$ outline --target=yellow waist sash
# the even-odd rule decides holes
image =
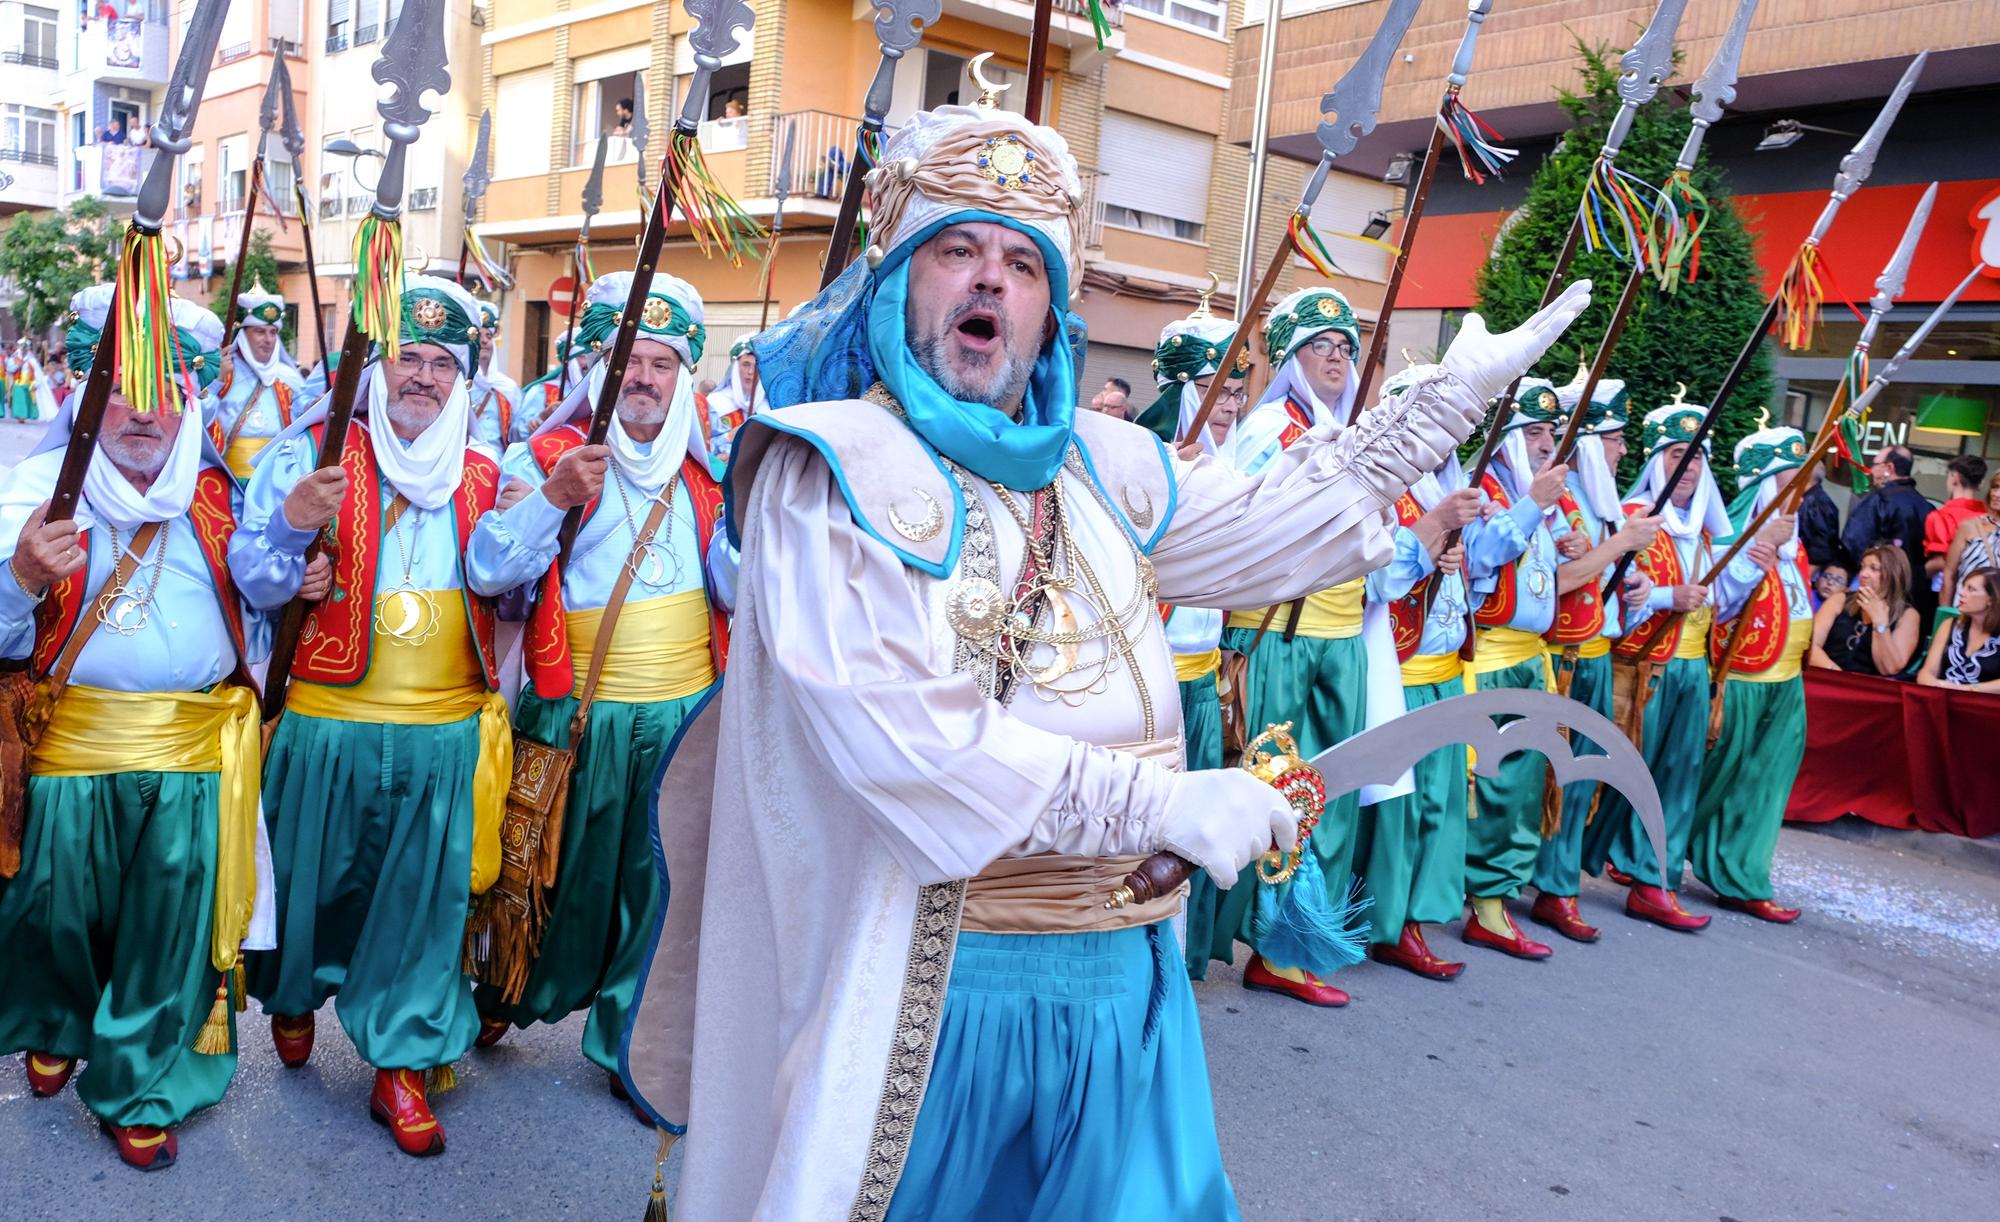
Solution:
[[[1200,654],[1174,654],[1177,681],[1182,682],[1192,682],[1217,673],[1220,667],[1221,651],[1217,648]]]
[[[1316,639],[1346,639],[1359,636],[1362,630],[1364,582],[1357,580],[1306,596],[1296,635]],[[1264,609],[1231,612],[1227,626],[1255,629],[1264,621]],[[1283,631],[1289,612],[1282,606],[1270,624],[1273,631]]]
[[[1542,663],[1547,690],[1554,691],[1556,686],[1553,666],[1550,660],[1546,642],[1540,634],[1504,627],[1478,629],[1475,656],[1467,669],[1468,692],[1477,691],[1477,676],[1501,671],[1531,660],[1538,660]]]
[[[1464,672],[1464,663],[1457,652],[1439,655],[1417,655],[1401,663],[1401,681],[1405,687],[1442,683],[1459,676]]]
[[[1713,607],[1705,605],[1699,609],[1686,615],[1683,622],[1682,631],[1673,655],[1674,659],[1706,659],[1709,655],[1709,638],[1714,616]]]
[[[704,590],[695,589],[622,607],[594,698],[613,702],[642,703],[682,698],[699,692],[714,683],[716,677],[711,646],[709,610]],[[595,648],[604,609],[570,611],[566,617],[573,659],[579,684]]]
[[[225,465],[239,480],[248,480],[253,472],[253,460],[276,439],[269,437],[258,437],[240,436],[228,446],[223,456]]]
[[[220,773],[211,958],[218,971],[233,970],[250,921],[255,895],[256,820],[261,784],[260,730],[256,698],[248,688],[219,686],[210,692],[124,692],[79,685],[66,688],[31,762],[31,774],[46,777],[77,777],[129,772]]]
[[[1578,645],[1578,657],[1583,660],[1594,659],[1608,656],[1612,647],[1611,639],[1600,635]],[[1559,657],[1564,647],[1555,644],[1548,649],[1551,655]]]
[[[1802,673],[1803,661],[1811,643],[1813,620],[1809,617],[1788,620],[1787,634],[1780,654],[1768,670],[1758,673],[1732,673],[1728,676],[1731,681],[1763,683],[1780,683],[1799,677]]]
[[[478,716],[479,750],[473,797],[475,820],[471,877],[473,894],[483,894],[497,878],[500,865],[499,828],[513,769],[513,744],[505,697],[486,688],[460,590],[429,591],[438,608],[435,633],[416,647],[374,626],[369,671],[352,686],[333,686],[294,680],[287,691],[286,708],[302,714],[330,720],[403,725],[445,725]]]

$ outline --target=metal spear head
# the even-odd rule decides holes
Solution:
[[[792,178],[793,161],[797,131],[797,122],[787,123],[785,144],[776,181],[774,185],[774,192],[780,211],[784,201],[791,192],[793,183]]]
[[[276,130],[280,121],[283,95],[289,92],[289,85],[285,78],[285,59],[283,54],[275,54],[266,90],[261,101],[259,113],[259,130],[267,134]]]
[[[724,57],[735,50],[740,40],[739,33],[754,27],[755,14],[747,0],[683,0],[685,10],[695,25],[687,37],[696,65],[683,106],[675,123],[676,128],[686,134],[695,133],[708,100],[708,84]]]
[[[420,128],[435,112],[422,104],[423,93],[446,94],[451,86],[443,29],[444,0],[406,0],[402,13],[371,71],[375,82],[393,87],[390,96],[376,104],[384,125],[384,135],[395,144],[406,145],[417,140]]]
[[[1638,109],[1653,98],[1664,81],[1672,73],[1673,53],[1678,29],[1688,0],[1662,0],[1647,28],[1620,60],[1623,71],[1616,88],[1622,104],[1603,145],[1600,157],[1608,160],[1615,157],[1630,129]]]
[[[1927,60],[1928,51],[1919,54],[1911,63],[1874,122],[1853,148],[1841,161],[1833,194],[1844,199],[1860,188],[1869,178],[1888,131],[1911,92]]]
[[[1387,70],[1420,5],[1420,0],[1393,0],[1368,45],[1333,88],[1321,98],[1321,113],[1335,117],[1322,119],[1315,132],[1323,153],[1303,192],[1299,212],[1308,211],[1322,188],[1334,158],[1352,151],[1360,139],[1375,129]],[[1267,22],[1265,37],[1275,36],[1275,25]]]
[[[925,28],[941,18],[944,0],[870,0],[876,11],[874,26],[882,58],[864,99],[864,120],[879,126],[886,115],[892,100],[893,73],[897,61],[920,43]]]
[[[1938,191],[1938,183],[1933,182],[1921,198],[1889,262],[1875,282],[1875,292],[1870,301],[1871,314],[1878,318],[1885,313],[1903,293],[1916,246],[1926,225]]]
[[[1677,169],[1684,172],[1693,170],[1708,129],[1721,118],[1725,108],[1735,100],[1742,51],[1758,0],[1740,0],[1732,22],[1710,63],[1693,87],[1694,100],[1690,108],[1693,118],[1692,126],[1676,164]]]
[[[171,197],[175,161],[190,148],[193,128],[226,13],[229,0],[199,0],[182,39],[181,51],[173,68],[151,134],[151,143],[159,150],[136,197],[133,224],[143,230],[158,231]]]
[[[295,169],[295,181],[304,181],[300,175],[300,160],[306,144],[299,120],[296,102],[288,67],[282,55],[277,55],[275,73],[282,82],[282,113],[280,140],[290,156]]]
[[[492,130],[492,118],[490,109],[482,110],[476,133],[475,147],[463,177],[464,221],[468,226],[476,221],[478,203],[490,185],[490,150]]]
[[[1975,265],[1967,275],[1932,312],[1887,363],[1876,373],[1866,391],[1850,404],[1849,415],[1858,416],[1868,408],[1886,385],[1892,381],[1902,366],[1917,349],[1921,347],[1935,328],[1969,288],[1985,271],[1984,265]]]
[[[591,170],[582,188],[581,203],[586,222],[600,211],[603,203],[603,180],[608,148],[608,134],[600,133],[596,146]]]
[[[629,125],[629,138],[635,147],[637,184],[643,189],[646,182],[647,157],[646,152],[650,131],[646,115],[645,90],[635,90],[633,115]]]

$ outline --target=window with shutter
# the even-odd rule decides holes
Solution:
[[[1099,168],[1105,176],[1099,191],[1106,205],[1106,225],[1191,241],[1204,240],[1207,196],[1212,169],[1213,136],[1113,110],[1103,113]]]

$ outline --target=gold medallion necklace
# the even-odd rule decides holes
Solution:
[[[155,597],[162,578],[172,521],[161,522],[152,570],[146,588],[139,592],[131,578],[113,588],[110,598],[96,615],[100,625],[121,636],[130,637],[141,631],[149,621]],[[118,528],[107,524],[113,545],[113,571],[115,575],[118,560],[125,554]]]
[[[374,615],[374,630],[389,637],[393,644],[410,647],[421,646],[438,632],[441,625],[441,614],[431,591],[418,589],[413,582],[413,556],[403,528],[410,515],[406,513],[400,516],[390,533],[397,541],[403,566],[403,580],[377,600]]]

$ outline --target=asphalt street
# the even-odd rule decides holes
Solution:
[[[1778,849],[1778,897],[1808,909],[1800,924],[1782,929],[1723,912],[1702,935],[1676,934],[1623,918],[1617,889],[1588,882],[1584,914],[1606,931],[1597,946],[1561,944],[1548,964],[1519,963],[1437,933],[1432,947],[1470,960],[1463,978],[1443,985],[1368,963],[1341,975],[1355,1002],[1333,1013],[1242,989],[1235,970],[1218,965],[1197,988],[1223,1151],[1246,1219],[1297,1222],[1349,1219],[1687,1219],[1696,1222],[1994,1217],[2000,1175],[2000,873],[1788,828]],[[17,1057],[0,1064],[0,1216],[41,1219],[639,1219],[650,1183],[654,1135],[634,1121],[578,1050],[581,1020],[520,1033],[459,1063],[461,1086],[437,1101],[449,1151],[422,1162],[399,1155],[365,1113],[370,1075],[325,1009],[313,1062],[298,1072],[280,1068],[256,1009],[243,1016],[241,1068],[225,1101],[180,1128],[180,1164],[150,1177],[123,1168],[72,1090],[46,1102],[29,1098]],[[0,465],[24,452],[28,430],[0,425]],[[1701,887],[1688,885],[1689,906],[1711,912]]]

